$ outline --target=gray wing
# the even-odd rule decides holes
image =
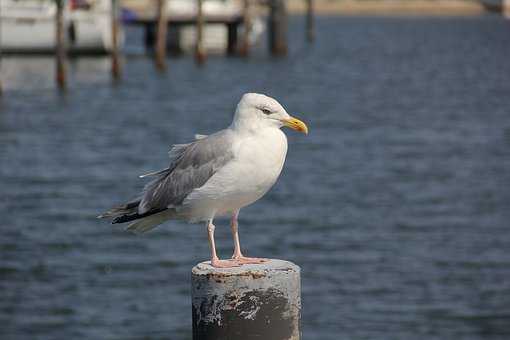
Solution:
[[[174,162],[176,158],[178,158],[185,150],[191,143],[187,143],[189,144],[174,144],[171,149],[168,153],[169,157],[171,160],[171,162]],[[170,169],[168,168],[165,169],[143,174],[139,176],[139,178],[143,178],[147,177],[156,176],[164,173],[168,171]],[[199,140],[207,137],[207,135],[199,134],[195,134],[195,140]]]
[[[175,145],[169,153],[171,160],[170,166],[166,169],[159,172],[155,173],[158,177],[145,186],[143,194],[138,210],[138,214],[144,214],[153,211],[159,211],[180,205],[182,202],[191,191],[204,185],[214,174],[234,157],[232,150],[232,131],[228,130],[223,130],[209,136],[201,138],[191,143]]]

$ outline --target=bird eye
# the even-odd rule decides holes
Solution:
[[[268,115],[272,113],[272,111],[266,108],[263,108],[261,109],[264,114]]]

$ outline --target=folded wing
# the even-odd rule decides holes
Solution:
[[[214,134],[200,138],[191,143],[175,145],[170,151],[171,162],[168,168],[151,174],[157,177],[146,185],[139,199],[113,209],[102,217],[113,217],[113,223],[121,223],[149,216],[163,211],[170,208],[178,207],[193,190],[202,186],[221,168],[233,159],[232,144],[232,132],[228,130],[223,130]]]

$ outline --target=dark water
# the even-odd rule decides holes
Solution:
[[[0,339],[190,339],[191,313],[189,294],[190,267],[209,256],[204,226],[173,222],[139,238],[94,218],[100,211],[131,196],[144,185],[137,175],[166,166],[166,152],[171,144],[189,141],[195,133],[209,133],[228,125],[236,102],[245,91],[260,91],[278,98],[287,108],[308,122],[312,133],[307,138],[289,131],[290,148],[284,173],[275,188],[262,200],[241,212],[241,242],[249,255],[289,259],[303,267],[303,339],[510,339],[510,62],[510,23],[496,17],[476,18],[320,18],[317,23],[317,44],[310,49],[302,40],[303,21],[291,20],[292,49],[288,59],[271,60],[262,48],[250,60],[210,58],[206,67],[198,69],[189,58],[170,59],[168,75],[157,76],[149,59],[133,56],[128,57],[122,86],[110,86],[107,59],[81,59],[70,63],[70,92],[64,97],[54,93],[52,58],[6,59],[2,65],[5,93],[0,110],[0,226]],[[226,220],[217,222],[219,253],[229,257],[232,247]]]

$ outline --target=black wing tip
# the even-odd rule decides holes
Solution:
[[[129,214],[120,216],[114,218],[111,223],[114,224],[123,223],[139,219],[140,218],[145,217],[144,215],[140,215],[137,213],[133,214]]]

